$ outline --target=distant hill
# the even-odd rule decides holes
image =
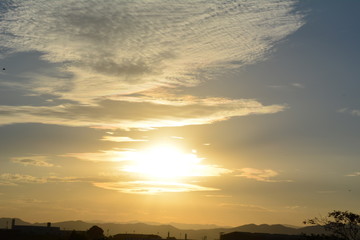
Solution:
[[[102,228],[106,234],[114,235],[121,233],[128,233],[151,234],[159,235],[164,238],[167,237],[168,233],[173,237],[183,240],[186,233],[189,239],[202,239],[206,236],[208,240],[219,239],[220,233],[241,232],[262,233],[295,235],[304,233],[305,234],[321,234],[326,232],[320,226],[312,226],[300,228],[294,228],[278,224],[276,225],[270,225],[264,224],[258,225],[252,224],[244,225],[233,228],[222,227],[206,229],[183,229],[177,228],[171,225],[153,225],[142,223],[104,223],[86,222],[78,220],[79,221],[69,221],[52,223],[52,226],[60,227],[63,230],[87,230],[92,226],[96,225]],[[0,218],[0,228],[11,227],[11,218]],[[16,219],[16,225],[29,225],[46,226],[46,223],[31,223],[25,222],[20,219]],[[199,225],[185,224],[182,226],[192,228],[195,226],[199,227]]]
[[[4,229],[11,228],[12,219],[14,218],[0,218],[0,229]],[[16,223],[20,225],[29,225],[32,223],[25,222],[22,220],[18,218],[15,218]]]

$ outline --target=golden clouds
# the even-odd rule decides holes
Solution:
[[[46,124],[53,124],[69,126],[80,126],[95,127],[113,129],[148,129],[162,127],[196,125],[209,124],[214,122],[226,120],[232,117],[249,115],[254,114],[269,114],[278,112],[283,110],[287,107],[280,105],[275,105],[265,106],[255,100],[245,99],[232,100],[223,98],[216,98],[202,99],[194,98],[192,103],[188,99],[180,105],[169,100],[161,103],[125,101],[105,100],[93,105],[84,105],[70,104],[50,107],[26,106],[0,106],[0,111],[3,115],[0,119],[0,124],[23,123],[36,122]],[[142,101],[139,97],[138,101]]]
[[[215,191],[220,189],[217,189],[208,187],[204,187],[197,185],[184,183],[174,182],[149,181],[148,181],[134,181],[130,182],[110,182],[94,183],[95,186],[106,189],[113,190],[125,193],[136,194],[156,194],[170,192],[174,193],[179,192],[205,191]]]
[[[258,181],[265,182],[293,182],[290,180],[286,180],[272,179],[280,174],[276,171],[271,169],[264,169],[246,168],[236,170],[239,172],[236,176],[251,179]]]

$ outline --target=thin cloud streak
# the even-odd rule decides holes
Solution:
[[[91,177],[87,178],[83,177],[79,177],[57,176],[53,176],[55,175],[39,177],[40,176],[34,176],[26,174],[14,173],[2,173],[4,174],[0,174],[0,187],[1,185],[8,186],[16,186],[22,184],[36,184],[59,183],[70,183],[81,182],[90,183],[101,182],[118,181],[120,176],[104,177],[105,176],[99,177]]]
[[[239,210],[245,211],[260,212],[273,212],[275,211],[261,206],[248,204],[236,203],[227,203],[225,202],[218,205],[221,207],[229,208],[233,208]]]
[[[185,183],[171,182],[149,181],[132,181],[130,182],[126,182],[94,183],[94,186],[105,189],[117,191],[130,194],[156,194],[169,192],[174,193],[182,192],[205,191],[215,191],[219,190],[219,189],[190,184]]]
[[[360,170],[359,172],[355,172],[347,175],[345,176],[354,177],[360,176]]]
[[[47,157],[45,156],[31,156],[29,157],[20,157],[12,158],[11,161],[15,163],[21,164],[27,166],[47,167],[54,167],[55,165],[47,161]]]
[[[71,157],[86,161],[103,162],[115,162],[126,161],[131,160],[136,153],[136,151],[131,149],[116,149],[112,150],[106,150],[97,152],[89,153],[69,153],[61,156],[66,157]]]
[[[271,178],[276,177],[280,174],[279,173],[273,170],[269,169],[263,169],[245,168],[241,168],[243,169],[239,169],[236,171],[240,173],[235,175],[235,176],[240,177],[251,179],[262,182],[292,182],[292,180],[281,180],[273,179]]]
[[[4,185],[15,186],[21,184],[42,184],[52,182],[80,182],[85,180],[83,179],[72,177],[59,177],[55,176],[43,177],[36,177],[31,175],[12,173],[4,173],[0,175],[0,185]]]
[[[112,136],[105,136],[100,140],[104,141],[121,142],[145,142],[149,140],[146,139],[135,139],[128,137]]]
[[[351,115],[353,116],[360,117],[360,111],[359,109],[343,108],[341,109],[339,109],[338,112],[342,113],[346,113]]]
[[[8,173],[4,173],[0,175],[0,186],[16,186],[22,184],[35,184],[58,183],[80,182],[84,182],[92,184],[93,186],[109,190],[119,191],[120,192],[132,194],[155,194],[169,192],[183,192],[206,191],[215,191],[219,190],[219,189],[192,184],[180,182],[172,182],[166,181],[167,182],[158,181],[146,181],[142,180],[134,181],[119,181],[119,178],[123,178],[125,176],[116,176],[96,178],[61,177],[54,176],[42,177],[38,177],[29,175]]]
[[[182,126],[209,124],[214,122],[226,120],[232,117],[249,115],[254,114],[269,114],[283,111],[287,106],[275,105],[265,106],[254,100],[234,100],[222,99],[224,100],[213,104],[213,100],[202,103],[196,103],[191,105],[179,106],[145,103],[137,103],[111,100],[103,101],[96,105],[77,105],[71,104],[47,107],[31,106],[0,106],[0,112],[2,116],[0,120],[0,125],[19,123],[26,123],[33,122],[47,124],[53,124],[69,126],[78,126],[97,127],[106,129],[150,129],[159,127]]]

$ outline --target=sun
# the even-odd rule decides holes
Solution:
[[[201,164],[202,159],[197,156],[195,151],[188,153],[184,152],[172,145],[158,145],[136,153],[130,162],[130,164],[123,166],[122,170],[126,172],[137,173],[151,179],[169,179],[173,180],[193,176],[197,176],[202,175],[202,170],[203,168]]]
[[[125,181],[114,183],[104,183],[107,188],[114,189],[127,193],[144,194],[155,194],[167,192],[168,193],[196,191],[214,191],[219,189],[203,186],[196,185],[201,181],[201,177],[210,177],[219,176],[231,172],[230,170],[221,167],[217,165],[206,164],[202,162],[205,158],[199,157],[196,150],[186,151],[173,145],[167,144],[154,145],[146,149],[140,150],[130,150],[121,156],[120,166],[119,170],[128,173],[129,181]]]

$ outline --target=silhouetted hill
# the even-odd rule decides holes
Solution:
[[[98,224],[90,223],[89,223],[79,220],[75,221],[70,221],[60,222],[52,223],[53,226],[60,227],[61,230],[79,230],[83,231],[87,230],[93,226]],[[40,226],[40,223],[39,224]]]
[[[319,234],[326,233],[322,227],[317,226],[313,226],[301,228],[292,228],[277,224],[278,225],[271,225],[263,224],[261,225],[249,224],[233,228],[217,228],[213,229],[195,230],[182,230],[188,233],[189,238],[196,239],[203,239],[204,236],[207,236],[207,239],[211,240],[212,239],[219,239],[220,233],[243,232],[257,233],[280,234],[296,235],[303,234]]]
[[[247,232],[260,233],[283,234],[287,234],[294,235],[299,233],[298,229],[293,228],[278,224],[274,225],[260,224],[262,225],[248,224],[250,225],[245,225],[237,227],[234,230],[241,232]]]
[[[11,223],[13,218],[0,218],[0,228],[2,229],[11,228]],[[20,225],[29,225],[32,223],[25,222],[22,220],[18,218],[15,218],[16,223]]]
[[[92,226],[96,225],[102,228],[106,234],[114,235],[124,233],[154,234],[166,238],[168,234],[178,239],[184,239],[186,233],[189,239],[203,239],[205,235],[208,240],[219,239],[220,233],[242,232],[259,233],[282,234],[296,235],[304,233],[307,234],[320,234],[325,232],[320,226],[312,226],[300,228],[294,228],[278,224],[274,225],[260,224],[262,225],[249,224],[231,228],[221,227],[209,229],[202,229],[198,230],[190,229],[180,229],[170,225],[153,225],[142,223],[104,223],[86,222],[78,220],[79,221],[69,221],[52,223],[52,226],[60,227],[63,230],[87,230]],[[11,227],[11,218],[0,218],[0,228],[6,228],[6,224],[8,221],[8,226]],[[16,225],[37,225],[45,226],[47,223],[35,223],[33,224],[25,222],[20,219],[16,219]],[[185,224],[184,227],[191,227],[192,225]]]
[[[196,224],[178,223],[172,222],[168,224],[171,225],[179,229],[184,229],[201,230],[209,229],[222,228],[232,228],[228,226],[220,226],[213,224]]]

